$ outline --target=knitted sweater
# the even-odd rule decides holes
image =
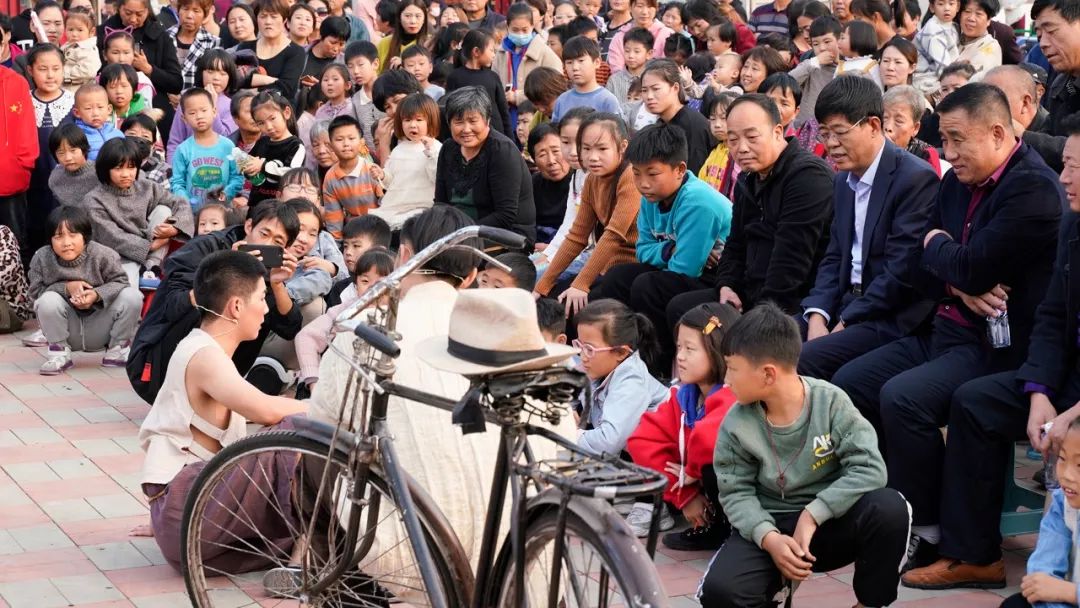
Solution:
[[[33,256],[29,269],[29,296],[35,300],[47,291],[55,292],[67,298],[66,282],[81,280],[91,285],[98,294],[101,306],[108,308],[122,290],[130,285],[127,275],[121,265],[121,260],[117,252],[92,240],[86,246],[82,254],[71,262],[61,261],[49,245],[41,247]]]
[[[600,233],[594,252],[571,286],[587,292],[597,277],[613,266],[635,261],[635,246],[638,239],[637,218],[640,206],[641,196],[634,183],[632,171],[627,166],[617,181],[613,176],[599,178],[590,174],[586,179],[581,198],[582,202],[578,210],[573,225],[542,278],[537,282],[536,291],[545,296],[553,288],[559,276],[585,248],[593,232]]]
[[[182,198],[172,195],[166,186],[143,179],[137,179],[131,189],[121,190],[111,185],[100,185],[87,195],[84,204],[90,215],[96,237],[101,244],[112,248],[124,259],[141,263],[145,261],[150,250],[152,226],[148,224],[149,213],[159,204],[172,208],[172,215],[176,220],[175,226],[184,237],[194,235],[194,224],[191,206]]]
[[[83,166],[74,172],[68,172],[61,164],[54,167],[48,179],[48,185],[57,201],[62,205],[80,205],[86,194],[97,187],[100,183],[97,178],[94,161],[88,161]]]
[[[820,526],[832,518],[842,517],[862,495],[885,486],[886,471],[874,429],[861,415],[844,392],[828,382],[804,377],[805,399],[802,411],[794,423],[780,427],[772,426],[769,433],[763,403],[737,404],[727,413],[717,438],[714,460],[719,489],[719,501],[733,528],[745,538],[759,546],[767,533],[777,530],[773,514],[797,512],[805,508]],[[784,483],[778,483],[777,466],[783,467]]]
[[[423,143],[403,140],[392,150],[388,160],[385,164],[383,183],[387,189],[378,208],[369,212],[383,218],[394,227],[399,227],[407,216],[413,212],[429,208],[433,205],[435,189],[436,168],[442,144],[436,140],[432,145],[430,151],[425,151]]]

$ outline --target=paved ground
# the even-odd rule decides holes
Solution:
[[[38,349],[23,348],[14,336],[0,336],[0,608],[110,607],[166,608],[188,606],[181,577],[164,562],[152,539],[128,537],[131,527],[149,520],[137,480],[142,458],[136,439],[138,425],[149,409],[132,391],[122,370],[99,368],[101,354],[77,356],[75,369],[64,375],[48,379],[36,373],[43,358]],[[1034,536],[1007,540],[1006,564],[1011,587],[998,592],[972,591],[930,592],[901,589],[897,605],[915,607],[997,607],[1003,596],[1016,592]],[[661,551],[656,562],[675,607],[698,606],[692,597],[710,555]],[[855,603],[849,568],[809,580],[795,595],[795,605],[817,608],[849,607]]]

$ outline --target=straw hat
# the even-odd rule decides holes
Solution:
[[[507,288],[503,289],[473,289],[460,292],[451,314],[449,336],[438,336],[422,341],[417,347],[420,358],[435,368],[468,376],[543,369],[576,354],[576,349],[566,345],[545,343],[538,325],[535,300],[530,293],[522,289]]]

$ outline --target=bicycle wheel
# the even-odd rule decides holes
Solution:
[[[337,451],[328,459],[328,446],[291,431],[273,431],[254,434],[223,449],[197,477],[187,501],[181,532],[184,545],[182,568],[192,605],[198,608],[254,606],[344,606],[377,607],[393,603],[426,606],[431,605],[400,514],[381,467],[370,467],[360,510],[348,499],[356,481],[343,452]],[[449,606],[468,606],[474,582],[468,560],[448,524],[424,492],[410,480],[410,491]],[[354,551],[345,551],[348,524],[355,513],[359,521]],[[318,493],[324,473],[331,482]],[[340,567],[344,576],[330,575]]]
[[[544,608],[552,605],[568,608],[605,608],[609,606],[667,606],[668,602],[651,559],[618,514],[604,501],[574,497],[570,499],[563,537],[565,541],[558,586],[553,603],[551,585],[559,505],[547,503],[530,508],[525,536],[525,561],[524,572],[526,584],[525,607]],[[496,561],[487,596],[487,605],[510,608],[522,608],[515,604],[514,564],[511,543],[507,537]]]

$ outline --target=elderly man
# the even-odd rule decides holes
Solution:
[[[917,567],[935,563],[941,534],[939,526],[945,444],[939,429],[949,423],[954,393],[963,383],[999,371],[1017,368],[1025,359],[1036,307],[1047,289],[1057,238],[1063,197],[1056,176],[1031,147],[1016,139],[1006,95],[992,85],[973,83],[956,90],[938,105],[946,159],[954,168],[942,181],[929,231],[922,240],[922,289],[938,302],[932,324],[912,335],[877,349],[842,367],[832,379],[878,429],[885,448],[890,486],[900,491],[913,506],[914,536],[909,561]],[[956,572],[938,565],[903,580],[923,587],[956,586],[1004,587],[1005,575],[1001,560]],[[966,461],[981,457],[966,453]],[[960,499],[970,507],[970,495]],[[972,494],[984,500],[984,492]]]
[[[839,170],[834,182],[835,211],[828,248],[817,273],[814,289],[802,302],[807,341],[799,361],[799,374],[828,380],[846,362],[906,335],[922,323],[933,305],[912,288],[912,277],[916,272],[938,184],[937,174],[928,164],[887,141],[882,130],[883,103],[879,88],[869,79],[850,75],[836,78],[823,89],[814,110],[820,126],[819,137]]]
[[[778,109],[772,100],[762,94],[747,94],[735,100],[728,111],[728,142],[730,153],[742,169],[736,187],[731,230],[718,266],[716,287],[682,294],[673,298],[666,308],[668,327],[674,327],[683,313],[705,302],[729,303],[739,310],[747,311],[758,303],[769,299],[789,313],[801,312],[800,302],[812,286],[817,266],[825,252],[833,206],[833,174],[823,160],[804,150],[794,138],[785,139]]]
[[[1040,105],[1037,84],[1029,71],[1016,65],[1003,65],[988,71],[982,81],[998,87],[1004,92],[1009,102],[1011,117],[1025,132],[1036,133],[1045,133],[1049,127],[1049,111]],[[1056,157],[1043,159],[1050,165],[1056,164],[1060,166],[1061,157],[1059,153]]]
[[[1077,9],[1075,0],[1036,0],[1030,9],[1039,37],[1039,45],[1053,69],[1057,74],[1050,87],[1047,107],[1049,111],[1049,121],[1044,134],[1026,130],[1022,133],[1024,141],[1037,149],[1047,163],[1059,173],[1062,168],[1061,159],[1066,139],[1062,126],[1066,117],[1080,111],[1080,88],[1075,81],[1080,74],[1080,13]]]

